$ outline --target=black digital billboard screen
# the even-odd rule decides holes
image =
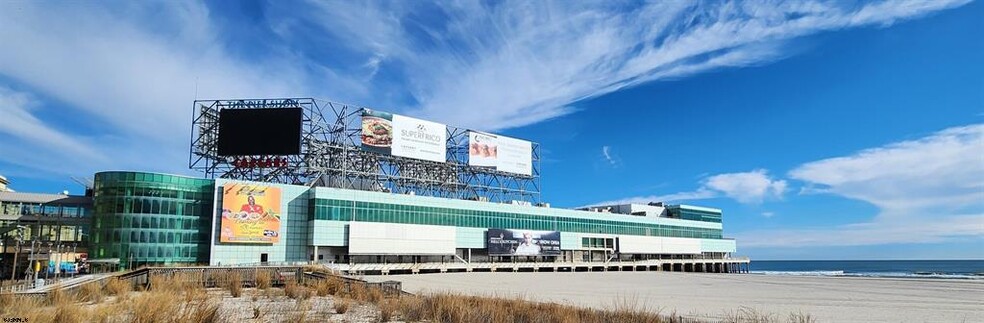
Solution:
[[[525,256],[556,256],[561,254],[560,243],[560,232],[556,231],[542,231],[520,230],[498,229],[488,229],[487,242],[488,254],[498,256],[504,255]]]
[[[262,109],[224,109],[219,111],[218,154],[222,156],[268,155],[294,155],[300,153],[302,118],[302,108],[266,108]]]

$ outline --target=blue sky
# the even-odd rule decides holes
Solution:
[[[557,206],[572,207],[603,202],[667,200],[725,209],[725,235],[739,239],[739,253],[759,259],[917,259],[984,258],[984,40],[984,5],[977,1],[925,1],[667,2],[652,4],[629,2],[321,2],[281,1],[56,3],[52,2],[0,2],[0,161],[0,169],[18,191],[81,191],[68,176],[87,177],[98,170],[131,169],[195,175],[187,168],[191,102],[196,98],[314,97],[356,104],[537,141],[543,148],[543,199]]]

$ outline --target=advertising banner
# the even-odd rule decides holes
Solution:
[[[220,242],[229,243],[278,243],[281,221],[281,192],[279,188],[270,186],[229,182],[224,184],[221,221]]]
[[[483,166],[494,167],[500,171],[526,175],[532,175],[532,143],[528,141],[474,131],[470,131],[469,136],[469,166]]]
[[[479,166],[498,167],[498,141],[495,135],[473,131],[469,131],[469,166]]]
[[[499,159],[497,167],[499,171],[509,172],[519,174],[528,175],[532,175],[532,142],[502,136],[498,136],[499,148]]]
[[[447,134],[446,125],[390,113],[364,109],[362,116],[361,138],[363,150],[398,156],[440,162],[446,162],[447,140]]]
[[[487,247],[489,255],[498,256],[506,255],[525,256],[555,256],[560,255],[560,231],[542,231],[520,230],[498,229],[488,229],[487,240]]]

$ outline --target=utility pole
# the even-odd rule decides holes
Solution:
[[[18,225],[16,230],[17,230],[16,242],[15,253],[13,260],[11,277],[11,281],[16,280],[17,270],[17,260],[21,246],[24,236],[24,231],[26,227],[22,225]]]
[[[50,273],[49,271],[51,270],[50,266],[52,258],[52,247],[53,243],[51,242],[47,242],[48,248],[48,254],[47,252],[48,258],[48,266],[46,266],[46,270],[45,279],[47,285],[47,281],[50,277]]]
[[[36,239],[31,241],[31,255],[30,259],[34,262],[29,262],[30,269],[33,278],[32,283],[37,281],[38,269],[39,265],[35,256],[35,251],[37,247],[36,244],[40,244]]]
[[[16,243],[12,267],[11,280],[15,280],[16,279],[17,269],[17,261],[20,245],[20,243],[19,238],[16,242]]]

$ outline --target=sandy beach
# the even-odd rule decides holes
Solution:
[[[575,273],[464,273],[376,276],[364,277],[372,281],[394,280],[402,282],[405,290],[414,293],[449,291],[473,295],[496,296],[521,296],[531,300],[604,308],[611,308],[619,303],[627,303],[653,310],[714,320],[744,307],[765,313],[774,313],[782,318],[793,312],[807,313],[823,322],[984,322],[984,280],[902,279],[883,278],[772,276],[748,274],[708,274],[657,272],[579,272]]]

